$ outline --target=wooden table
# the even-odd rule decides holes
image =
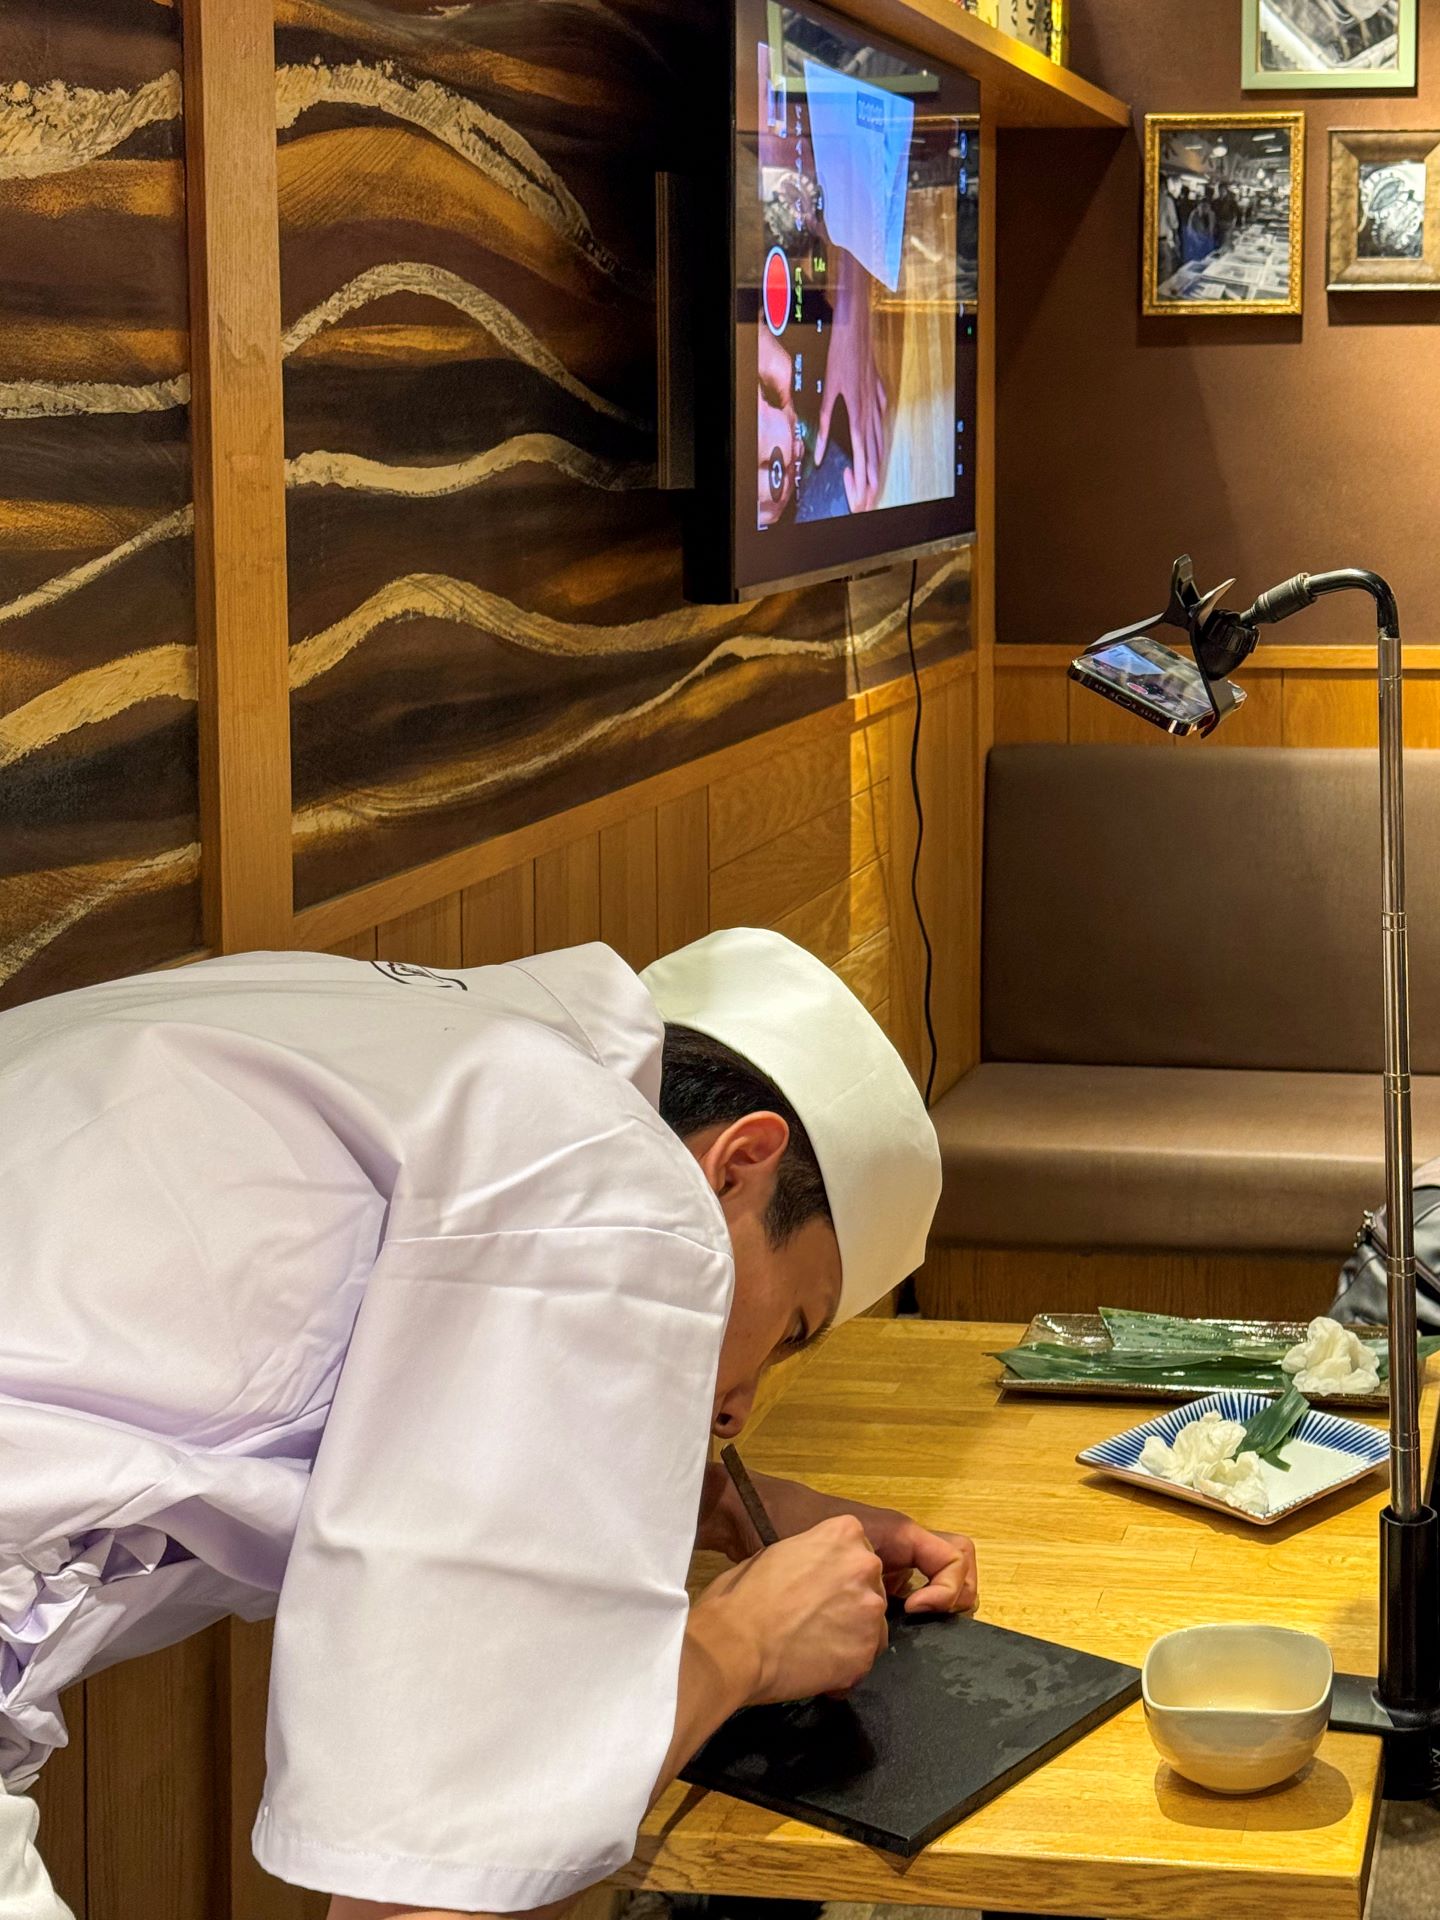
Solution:
[[[937,1528],[969,1532],[978,1543],[982,1618],[1138,1665],[1158,1634],[1197,1621],[1267,1621],[1309,1629],[1328,1639],[1341,1669],[1373,1672],[1376,1650],[1377,1517],[1387,1492],[1380,1475],[1291,1520],[1264,1530],[1094,1477],[1073,1463],[1076,1451],[1146,1416],[1134,1403],[1001,1397],[987,1352],[1016,1343],[1020,1328],[933,1322],[859,1320],[830,1335],[745,1435],[749,1464],[870,1502],[899,1506]],[[908,1863],[717,1794],[676,1784],[658,1802],[621,1884],[675,1891],[923,1904],[1137,1920],[1361,1920],[1379,1809],[1379,1744],[1358,1736],[1328,1735],[1311,1770],[1294,1784],[1265,1795],[1227,1800],[1186,1785],[1157,1758],[1137,1703],[966,1820]],[[1440,1397],[1433,1365],[1426,1376],[1422,1420],[1428,1469]]]

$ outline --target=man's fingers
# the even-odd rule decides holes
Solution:
[[[966,1537],[934,1534],[918,1528],[909,1546],[915,1567],[926,1576],[926,1583],[907,1598],[905,1611],[965,1611],[974,1609],[978,1598],[978,1578],[976,1554],[973,1542]]]
[[[958,1562],[956,1568],[941,1575],[909,1595],[905,1602],[905,1612],[951,1613],[974,1611],[978,1600],[978,1589],[973,1570],[965,1570]]]
[[[834,388],[829,388],[823,393],[820,409],[815,454],[815,462],[817,466],[823,464],[829,441],[830,428],[835,402]]]
[[[869,505],[870,477],[868,453],[861,435],[855,433],[852,437],[852,462],[856,486],[857,495],[862,507]]]

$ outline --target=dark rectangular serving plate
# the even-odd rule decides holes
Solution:
[[[966,1617],[908,1616],[891,1606],[889,1647],[866,1678],[843,1701],[824,1699],[748,1709],[729,1720],[684,1769],[683,1779],[907,1858],[1140,1696],[1140,1673],[1129,1667]]]

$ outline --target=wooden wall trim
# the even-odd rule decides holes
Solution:
[[[1258,673],[1311,672],[1325,673],[1375,671],[1378,659],[1374,645],[1304,645],[1275,642],[1261,645],[1245,662],[1237,678]],[[1063,670],[1083,648],[1064,644],[999,644],[993,651],[996,671],[1014,671],[1052,668]],[[1407,672],[1440,672],[1440,645],[1411,643],[1403,646],[1404,666]]]
[[[281,332],[272,0],[183,0],[187,220],[189,241],[202,889],[205,940],[220,951],[286,944],[293,910]]]
[[[982,910],[984,793],[988,753],[994,739],[995,720],[996,590],[996,455],[997,451],[996,374],[998,132],[990,88],[982,88],[981,162],[979,184],[979,324],[977,386],[980,403],[977,419],[977,541],[972,584],[972,629],[977,668],[971,749],[972,804],[968,818],[972,836],[970,926],[977,953]],[[978,986],[968,996],[965,1063],[980,1057],[980,996]]]
[[[371,926],[418,909],[523,862],[555,852],[582,836],[620,825],[642,809],[682,798],[737,770],[757,766],[776,755],[830,733],[843,732],[914,703],[910,678],[900,677],[771,731],[749,738],[596,799],[330,899],[296,913],[286,945],[309,949],[328,949]],[[921,670],[921,684],[926,698],[977,672],[975,653],[966,651]]]

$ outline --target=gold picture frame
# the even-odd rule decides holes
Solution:
[[[1146,115],[1142,285],[1145,316],[1294,316],[1303,310],[1303,267],[1305,114],[1296,111]]]
[[[1327,287],[1330,292],[1440,291],[1440,132],[1387,129],[1332,129],[1330,151]]]
[[[1068,57],[1069,0],[962,0],[962,4],[982,20],[1043,53],[1058,65],[1066,65]]]

